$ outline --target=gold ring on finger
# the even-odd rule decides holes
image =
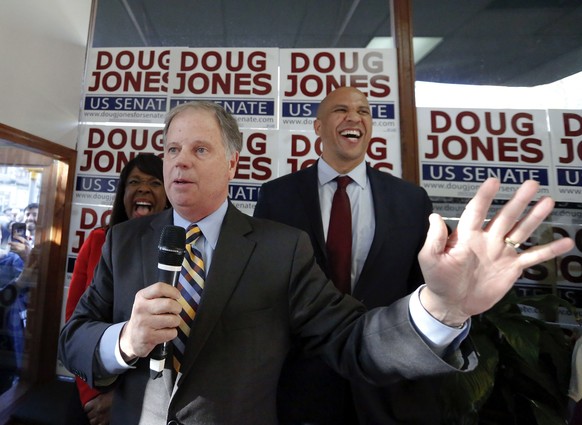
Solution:
[[[507,236],[504,240],[505,244],[512,247],[512,248],[517,249],[521,244],[512,240],[508,237]]]

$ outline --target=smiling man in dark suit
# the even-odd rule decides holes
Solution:
[[[293,339],[302,341],[302,349],[311,354],[321,353],[333,369],[352,379],[361,379],[383,385],[398,380],[471,369],[477,360],[469,342],[463,340],[470,326],[470,317],[492,307],[509,289],[524,268],[569,251],[574,241],[565,238],[518,254],[508,243],[524,241],[554,207],[550,198],[537,203],[532,213],[520,218],[539,187],[534,181],[525,183],[511,202],[483,229],[483,221],[500,184],[494,179],[486,181],[466,209],[453,236],[448,238],[445,224],[439,216],[431,215],[427,241],[419,255],[427,285],[391,306],[364,313],[364,307],[354,298],[340,294],[317,265],[306,233],[279,223],[250,217],[237,210],[228,199],[228,182],[233,179],[242,143],[236,120],[215,103],[199,102],[180,105],[168,114],[164,135],[164,185],[173,209],[113,226],[108,233],[94,278],[59,337],[59,357],[68,369],[91,385],[114,390],[111,424],[178,424],[277,425],[276,391],[281,369]],[[203,234],[187,248],[200,253],[199,269],[205,272],[203,293],[184,347],[179,345],[178,330],[187,307],[179,289],[157,280],[157,245],[164,227],[171,224],[185,228],[196,223]],[[180,369],[175,372],[173,358],[177,353],[169,354],[160,378],[151,380],[148,357],[155,346],[168,341],[183,349]]]
[[[333,195],[337,186],[334,179],[338,176],[349,176],[353,182],[346,188],[350,199],[352,235],[350,293],[369,309],[390,304],[415,290],[424,281],[417,258],[425,238],[428,227],[428,218],[432,210],[431,202],[424,189],[366,165],[365,156],[372,137],[373,125],[370,106],[364,93],[354,87],[340,87],[329,93],[319,106],[314,128],[322,143],[322,155],[313,166],[263,184],[253,216],[270,219],[302,229],[309,234],[318,264],[329,278],[333,280],[327,248],[329,222]],[[284,367],[279,388],[278,410],[281,424],[337,425],[372,424],[430,424],[439,422],[438,388],[434,379],[424,379],[420,381],[402,381],[389,387],[378,387],[364,383],[354,383],[351,387],[349,382],[336,373],[319,357],[304,358],[301,350],[296,350],[289,357]]]

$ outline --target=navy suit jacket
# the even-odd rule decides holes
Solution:
[[[323,363],[322,358],[307,358],[300,352],[295,352],[287,359],[279,388],[279,415],[282,424],[370,424],[437,423],[439,410],[434,383],[429,380],[418,382],[402,382],[388,388],[379,388],[362,383],[353,383],[351,394],[347,382]],[[428,226],[428,217],[432,210],[432,204],[424,189],[386,173],[374,169],[368,165],[367,174],[372,192],[376,227],[372,243],[359,278],[351,294],[369,309],[390,304],[415,290],[423,281],[417,255],[424,242]],[[318,263],[329,277],[328,264],[319,202],[317,164],[310,167],[263,184],[254,213],[255,217],[267,218],[302,229],[309,234]],[[359,418],[357,422],[351,409],[354,404]]]

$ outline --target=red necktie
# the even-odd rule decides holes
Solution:
[[[339,176],[335,179],[337,182],[337,188],[333,198],[332,204],[326,245],[327,249],[331,279],[339,290],[343,293],[351,293],[351,265],[352,231],[351,212],[350,201],[346,189],[347,185],[351,183],[352,179],[347,176]]]

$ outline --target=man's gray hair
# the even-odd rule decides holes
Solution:
[[[227,155],[227,159],[231,157],[235,152],[241,152],[242,148],[242,137],[237,123],[234,117],[224,110],[222,106],[214,102],[206,101],[195,101],[184,103],[172,108],[166,117],[163,133],[164,144],[166,142],[167,132],[172,121],[175,116],[187,109],[200,110],[204,110],[213,113],[221,130],[222,139]]]

